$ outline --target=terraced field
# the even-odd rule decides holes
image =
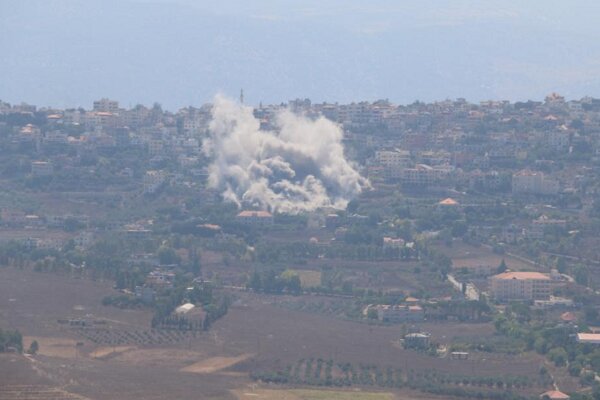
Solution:
[[[79,395],[73,394],[59,388],[46,385],[8,385],[0,387],[0,399],[5,400],[87,400],[87,398]]]

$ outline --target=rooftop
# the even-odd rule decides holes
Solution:
[[[530,272],[506,272],[496,275],[491,278],[495,279],[508,280],[512,279],[519,280],[550,280],[550,277],[548,275],[538,272],[534,272],[528,271]]]
[[[458,202],[455,200],[451,198],[447,198],[437,203],[440,205],[458,205]]]
[[[268,218],[272,217],[272,214],[267,211],[260,211],[244,210],[246,211],[242,211],[236,216],[239,217],[251,217]]]
[[[552,390],[544,393],[539,396],[542,398],[546,398],[546,397],[552,400],[566,400],[570,399],[570,396],[564,393],[557,390]]]
[[[577,336],[577,341],[581,342],[600,343],[600,334],[596,333],[578,333]]]

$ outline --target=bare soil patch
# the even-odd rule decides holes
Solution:
[[[110,357],[136,348],[133,346],[116,346],[114,347],[101,347],[93,351],[89,356],[93,358],[103,358]]]
[[[182,372],[189,372],[203,374],[214,373],[226,369],[244,361],[252,357],[252,354],[243,354],[236,357],[214,357],[197,362],[181,369]]]
[[[34,340],[38,342],[39,347],[38,354],[49,357],[68,358],[76,358],[76,347],[77,341],[68,338],[46,337],[36,337],[26,336],[23,338],[24,346],[27,349]]]

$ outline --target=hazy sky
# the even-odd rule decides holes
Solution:
[[[588,95],[600,97],[600,3],[595,1],[458,1],[270,0],[261,1],[125,0],[0,0],[0,99],[14,103],[24,101],[42,106],[90,106],[94,99],[110,96],[125,106],[156,101],[170,109],[207,102],[218,92],[237,97],[242,87],[249,103],[276,103],[299,97],[308,97],[315,101],[346,102],[387,98],[397,103],[464,97],[473,101],[485,99],[540,99],[554,90],[572,99]]]

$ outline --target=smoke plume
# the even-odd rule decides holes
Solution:
[[[281,212],[294,213],[313,210],[322,207],[345,208],[347,202],[369,185],[368,181],[359,174],[344,157],[341,130],[332,122],[322,117],[314,120],[285,111],[278,112],[274,123],[275,131],[260,130],[260,122],[254,117],[252,109],[219,96],[214,101],[209,138],[203,142],[203,150],[212,160],[209,170],[209,186],[220,190],[225,200],[236,203],[239,207],[246,206]]]

